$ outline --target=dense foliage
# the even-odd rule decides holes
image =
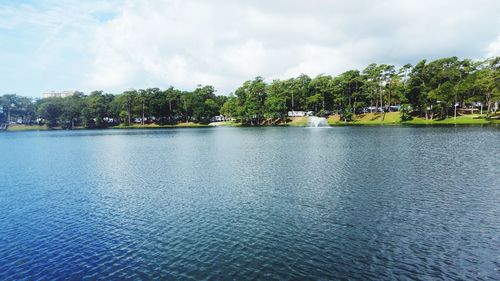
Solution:
[[[8,120],[26,124],[43,123],[50,127],[60,126],[64,128],[73,128],[80,125],[89,128],[102,128],[110,125],[140,123],[174,124],[180,122],[191,122],[208,123],[213,116],[221,114],[249,125],[259,125],[286,121],[288,111],[311,111],[318,115],[339,114],[342,120],[350,121],[353,115],[365,112],[379,112],[400,111],[403,119],[407,120],[416,115],[430,119],[447,117],[456,114],[457,109],[462,110],[479,111],[489,114],[496,112],[500,101],[500,56],[483,61],[459,60],[456,56],[430,61],[422,60],[414,66],[405,65],[399,69],[392,65],[380,64],[371,64],[362,70],[349,70],[337,76],[323,75],[311,78],[304,74],[287,80],[275,80],[267,85],[261,76],[245,82],[230,96],[216,95],[213,86],[201,86],[191,92],[181,91],[171,87],[165,90],[154,88],[138,90],[129,90],[117,95],[94,91],[88,95],[78,92],[71,97],[61,98],[32,99],[16,95],[4,95],[0,97],[0,124]]]
[[[134,123],[142,123],[174,124],[178,122],[188,122],[193,121],[203,123],[208,123],[211,117],[219,114],[219,110],[228,97],[223,96],[216,96],[214,88],[210,86],[198,87],[194,92],[183,92],[172,87],[162,91],[157,88],[153,88],[137,90],[128,90],[119,95],[106,94],[101,91],[95,91],[87,95],[77,91],[73,96],[62,98],[47,98],[35,100],[15,95],[2,95],[0,102],[4,114],[0,113],[0,122],[5,122],[9,115],[11,121],[28,124],[43,123],[50,127],[60,126],[64,128],[73,128],[77,126],[83,126],[89,128],[101,128],[121,124],[130,125]]]

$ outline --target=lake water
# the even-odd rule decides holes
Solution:
[[[0,280],[41,279],[168,279],[202,280],[207,279],[287,279],[304,280],[308,279],[399,280],[412,279],[500,280],[500,127],[348,127],[322,129],[304,128],[232,128],[25,132],[0,134]]]

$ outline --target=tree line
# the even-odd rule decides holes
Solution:
[[[456,114],[457,108],[462,110],[479,108],[487,114],[496,113],[500,99],[500,56],[482,61],[473,61],[469,59],[460,60],[456,57],[438,59],[430,62],[423,60],[414,66],[407,64],[398,69],[394,65],[380,64],[371,64],[362,70],[350,70],[333,77],[329,75],[320,75],[312,79],[306,75],[286,80],[275,80],[267,85],[261,77],[246,82],[231,95],[221,109],[221,113],[234,118],[246,124],[259,124],[286,120],[288,110],[312,111],[318,115],[339,114],[342,120],[351,121],[355,113],[380,112],[384,118],[386,112],[400,110],[403,120],[409,120],[414,116],[421,116],[427,119],[446,118]]]
[[[220,109],[227,99],[226,96],[216,95],[213,86],[200,86],[193,91],[189,92],[179,90],[172,87],[165,90],[154,88],[135,90],[128,90],[118,95],[109,94],[102,91],[94,91],[87,95],[81,92],[76,92],[71,96],[62,98],[54,97],[39,99],[32,99],[16,95],[3,95],[0,99],[0,108],[3,108],[3,114],[0,112],[0,122],[8,120],[29,124],[44,124],[50,127],[59,127],[71,129],[76,127],[97,128],[104,128],[121,124],[130,125],[137,123],[175,124],[179,122],[192,122],[208,123],[211,117],[219,114]]]
[[[380,113],[384,117],[386,112],[400,111],[404,121],[418,115],[427,119],[444,118],[457,115],[457,111],[476,110],[489,115],[496,114],[500,100],[500,56],[481,61],[474,61],[469,59],[459,60],[456,56],[432,61],[423,60],[414,65],[407,64],[398,69],[394,65],[382,64],[371,64],[362,70],[350,70],[335,76],[322,74],[312,78],[304,74],[285,80],[275,80],[267,84],[261,76],[245,82],[229,96],[215,94],[215,89],[211,86],[199,86],[193,91],[182,91],[171,87],[165,90],[154,88],[135,90],[129,90],[117,95],[96,91],[86,95],[80,92],[65,98],[32,99],[16,95],[4,95],[0,97],[0,122],[19,120],[24,123],[38,123],[53,127],[73,128],[79,126],[90,128],[102,128],[113,125],[139,123],[175,124],[179,122],[189,122],[208,123],[212,117],[221,114],[247,125],[259,125],[286,122],[288,111],[310,111],[317,115],[337,114],[346,122],[351,120],[355,114],[374,112]]]

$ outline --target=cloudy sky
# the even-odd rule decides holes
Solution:
[[[496,0],[337,0],[226,0],[112,0],[108,1],[50,0],[15,1],[0,0],[0,94],[13,93],[37,97],[44,91],[79,90],[86,92],[97,89],[118,93],[129,88],[157,87],[164,88],[171,85],[188,91],[200,84],[214,85],[220,94],[228,94],[244,81],[259,75],[269,80],[292,77],[303,73],[313,76],[321,73],[336,74],[354,68],[362,68],[370,63],[415,64],[419,59],[452,56],[480,59],[500,55],[500,1]]]

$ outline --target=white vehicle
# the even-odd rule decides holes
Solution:
[[[304,111],[289,111],[288,113],[288,117],[301,117],[306,116],[306,112]]]

